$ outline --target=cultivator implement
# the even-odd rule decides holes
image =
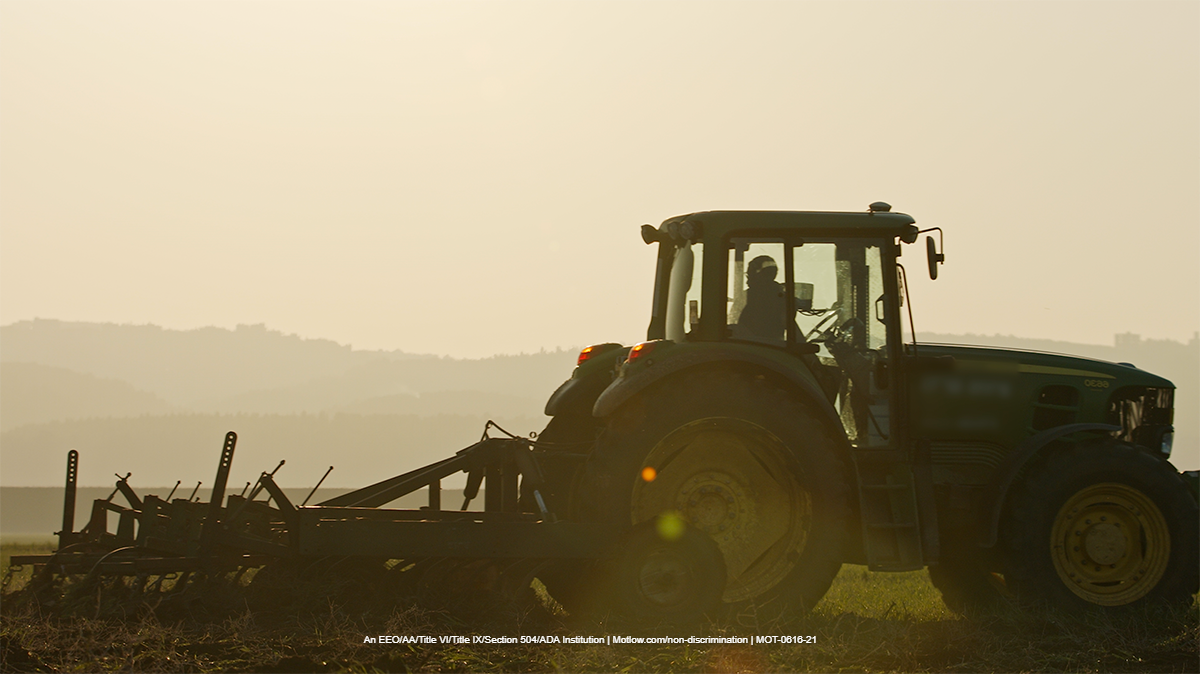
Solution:
[[[13,555],[12,566],[34,566],[34,577],[44,583],[71,577],[138,577],[138,587],[156,589],[168,578],[174,588],[193,579],[232,575],[236,579],[251,569],[315,569],[323,573],[349,569],[406,572],[420,595],[453,595],[476,589],[526,593],[533,578],[558,564],[600,559],[611,552],[617,531],[604,525],[565,521],[549,510],[541,492],[543,462],[573,460],[561,451],[547,459],[531,440],[516,437],[492,438],[485,431],[483,439],[448,458],[313,505],[294,504],[274,479],[283,462],[237,494],[225,494],[237,441],[234,431],[225,437],[210,499],[206,502],[189,498],[139,496],[129,483],[130,474],[118,478],[112,495],[94,502],[88,523],[76,532],[74,522],[79,456],[75,449],[68,453],[62,529],[57,550],[49,555]],[[443,509],[442,480],[461,471],[469,475],[460,509]],[[428,491],[427,505],[414,509],[390,509],[382,507],[423,488]],[[482,494],[482,510],[467,509]],[[125,504],[113,502],[119,493]]]

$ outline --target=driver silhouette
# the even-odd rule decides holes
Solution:
[[[738,332],[741,338],[760,342],[777,343],[784,341],[786,320],[786,302],[783,285],[775,280],[778,273],[777,263],[769,255],[761,255],[752,259],[747,266],[746,279],[747,287],[745,305],[737,320]]]

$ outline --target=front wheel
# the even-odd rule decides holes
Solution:
[[[711,370],[677,376],[641,394],[614,415],[587,469],[587,483],[592,489],[590,518],[629,527],[666,515],[678,516],[710,537],[721,551],[727,575],[721,600],[729,612],[752,608],[770,613],[811,608],[825,594],[839,568],[848,515],[848,484],[838,439],[804,401],[774,385],[760,375]]]
[[[1086,607],[1124,607],[1150,602],[1190,603],[1200,581],[1200,540],[1197,504],[1171,465],[1126,444],[1111,441],[1100,444],[1083,445],[1052,454],[1043,464],[1032,469],[1013,499],[1006,529],[1009,562],[1005,580],[1024,603],[1049,603],[1067,609]]]

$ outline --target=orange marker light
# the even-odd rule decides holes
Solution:
[[[652,482],[656,479],[657,475],[656,469],[650,466],[647,466],[642,469],[641,474],[642,479],[646,482]]]
[[[582,349],[577,359],[577,366],[582,364],[603,353],[609,352],[621,348],[621,345],[616,343],[604,343],[586,347]]]
[[[627,362],[631,363],[641,357],[649,355],[653,350],[656,344],[653,340],[649,342],[643,342],[636,345],[632,348],[627,356]]]
[[[590,360],[593,355],[596,348],[595,346],[588,346],[581,351],[577,359],[577,366],[582,364],[587,361]]]

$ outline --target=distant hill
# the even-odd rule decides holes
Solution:
[[[552,391],[570,374],[577,352],[566,350],[468,360],[378,351],[361,351],[326,340],[305,339],[256,326],[175,331],[156,327],[35,320],[0,327],[0,480],[6,485],[53,485],[61,482],[61,454],[73,446],[85,454],[83,480],[131,469],[139,478],[161,484],[208,474],[225,430],[238,430],[244,440],[236,465],[251,471],[248,480],[284,457],[290,461],[284,483],[303,484],[330,463],[340,464],[329,485],[360,486],[382,472],[410,468],[448,455],[472,442],[490,417],[515,432],[541,431],[547,420],[541,410]],[[1200,339],[1184,343],[1118,334],[1111,345],[1080,344],[997,335],[920,334],[921,341],[975,344],[1057,352],[1132,364],[1170,379],[1176,384],[1176,464],[1188,470],[1200,466]]]
[[[405,413],[464,413],[472,410],[473,401],[505,401],[508,406],[518,401],[525,405],[524,413],[538,414],[555,388],[569,377],[575,363],[576,352],[556,351],[545,353],[466,360],[446,358],[401,360],[376,359],[353,367],[337,375],[317,377],[303,383],[193,402],[191,407],[198,411],[220,413],[291,413],[361,409],[370,400],[387,399],[396,405],[389,411]],[[475,392],[474,396],[450,395],[455,392]],[[406,410],[403,404],[406,399],[410,404]]]
[[[63,455],[72,447],[82,452],[82,484],[107,483],[114,470],[132,471],[141,483],[172,483],[174,479],[206,479],[225,431],[237,430],[242,438],[234,470],[248,470],[247,480],[285,458],[290,464],[280,477],[283,484],[303,484],[332,463],[338,466],[329,485],[356,486],[442,458],[474,442],[489,418],[520,434],[543,429],[548,419],[541,413],[548,396],[570,374],[577,352],[559,351],[468,360],[351,349],[326,340],[307,340],[254,326],[178,331],[153,327],[36,320],[0,327],[0,421],[0,481],[9,486],[55,485],[61,482]]]
[[[281,414],[352,411],[437,414],[476,413],[469,402],[490,400],[486,407],[513,409],[518,405],[527,413],[538,413],[554,388],[570,375],[576,354],[575,350],[545,352],[478,359],[458,359],[416,355],[395,351],[362,351],[321,339],[305,339],[257,326],[239,326],[234,330],[214,328],[181,331],[149,326],[79,323],[40,319],[0,326],[0,362],[47,366],[99,378],[127,382],[131,387],[159,397],[180,411],[226,414],[250,413]],[[55,406],[31,416],[23,412],[14,419],[48,420],[77,418]],[[2,384],[15,398],[25,394],[34,383],[27,378],[10,377]],[[38,385],[68,394],[61,376]],[[161,406],[150,405],[129,414],[161,414]],[[476,392],[484,396],[448,395],[453,392]]]
[[[302,338],[267,329],[264,325],[240,325],[234,330],[211,327],[183,331],[165,329],[151,325],[126,325],[72,322],[39,319],[0,326],[0,358],[5,362],[26,362],[60,367],[99,377],[124,380],[139,389],[152,392],[179,406],[203,399],[216,399],[251,391],[300,384],[319,377],[340,375],[357,365],[373,361],[430,358],[398,352],[357,351],[329,340]]]
[[[105,417],[125,417],[152,414],[165,414],[178,410],[158,396],[137,389],[127,382],[111,379],[104,379],[62,368],[32,363],[0,363],[0,432],[28,424],[59,420]]]
[[[549,396],[548,392],[542,397],[525,397],[492,392],[462,390],[428,392],[418,395],[401,394],[362,399],[338,408],[337,412],[363,415],[384,414],[408,414],[425,415],[444,414],[447,409],[470,410],[479,415],[497,419],[536,415],[541,413]]]

